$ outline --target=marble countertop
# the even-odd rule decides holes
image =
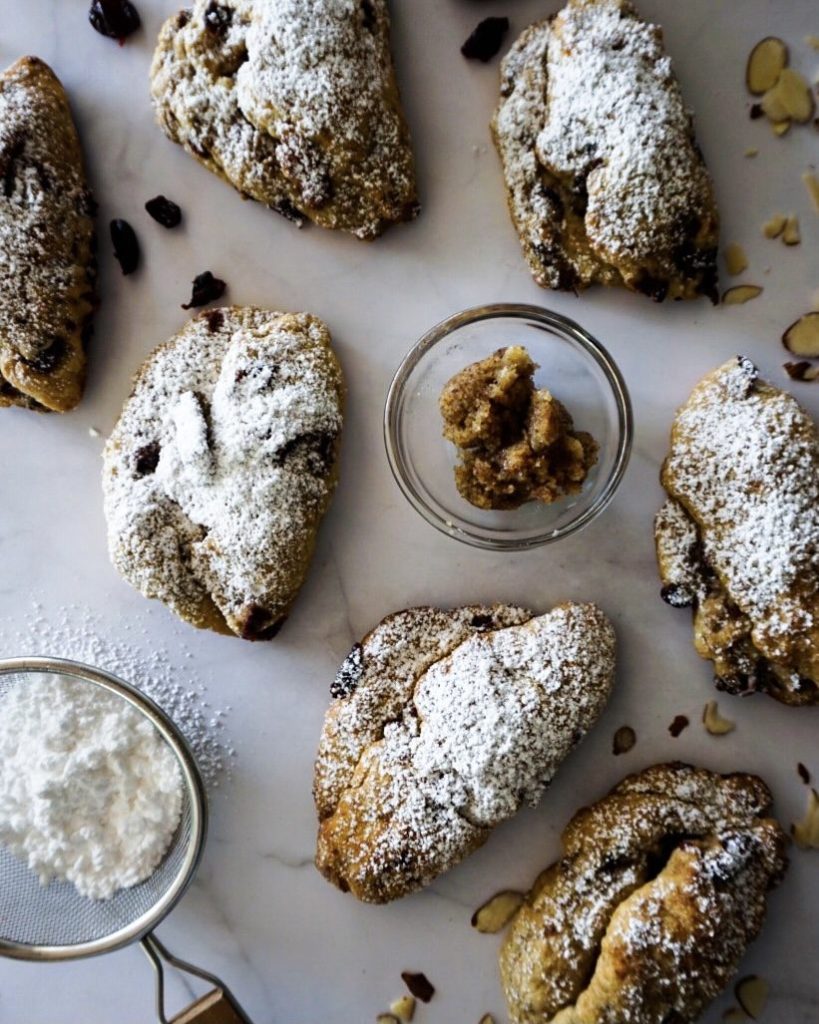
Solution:
[[[626,772],[675,757],[720,770],[753,769],[769,782],[786,826],[803,813],[807,792],[795,773],[797,760],[819,773],[817,709],[792,710],[765,699],[720,698],[738,728],[724,739],[708,736],[700,724],[701,708],[714,694],[709,666],[692,649],[689,617],[659,601],[650,522],[662,498],[657,478],[673,411],[701,375],[737,352],[747,353],[777,383],[783,384],[781,331],[816,300],[819,224],[798,175],[819,156],[819,135],[809,126],[777,140],[764,121],[750,121],[742,76],[747,52],[772,27],[793,45],[793,63],[815,79],[819,57],[803,41],[819,27],[814,1],[640,0],[642,14],[661,23],[717,186],[724,238],[744,244],[752,267],[743,279],[766,287],[763,296],[747,306],[715,309],[703,302],[658,306],[638,296],[597,290],[580,297],[541,291],[531,281],[506,212],[501,175],[486,127],[496,96],[498,66],[464,62],[458,47],[480,17],[507,10],[515,33],[559,5],[549,0],[479,3],[462,0],[394,0],[394,48],[418,157],[423,214],[370,246],[313,228],[301,230],[239,196],[170,143],[153,123],[146,82],[153,41],[174,0],[137,0],[145,27],[122,48],[89,29],[85,0],[0,0],[2,66],[26,52],[50,62],[70,92],[99,205],[102,308],[97,319],[87,397],[75,412],[60,418],[7,409],[1,412],[0,617],[3,654],[50,653],[37,622],[91,622],[107,640],[165,652],[180,679],[200,678],[215,704],[232,706],[224,729],[238,752],[234,773],[212,799],[212,830],[195,885],[158,932],[174,951],[223,975],[257,1024],[372,1021],[402,991],[401,970],[425,970],[439,992],[417,1015],[418,1024],[506,1017],[496,972],[497,937],[478,935],[468,924],[473,909],[501,887],[524,888],[557,853],[559,832],[575,808],[600,796]],[[311,791],[312,761],[334,671],[354,641],[388,612],[418,603],[517,602],[542,610],[567,597],[597,600],[616,623],[620,644],[617,691],[597,727],[565,765],[537,810],[527,809],[497,831],[485,847],[422,893],[386,907],[367,907],[329,887],[312,866],[315,830]],[[191,278],[206,268],[228,280],[230,301],[315,312],[330,324],[351,389],[340,488],[322,531],[312,572],[287,626],[273,643],[255,645],[190,630],[122,583],[107,559],[99,482],[101,439],[112,427],[135,370],[150,351],[182,325]],[[495,554],[471,549],[434,531],[409,507],[391,478],[382,443],[381,410],[391,374],[412,342],[431,324],[466,306],[501,300],[540,303],[578,320],[610,349],[626,376],[635,408],[636,438],[628,475],[608,510],[581,534],[530,554]],[[138,949],[130,948],[100,959],[50,966],[0,961],[0,1023],[7,1024],[152,1020],[152,973]],[[741,967],[769,979],[772,990],[765,1021],[805,1024],[819,1020],[819,983],[815,966],[819,915],[819,854],[794,851],[789,876],[770,901],[769,921]],[[136,225],[145,255],[142,270],[125,279],[112,259],[106,224],[117,215]],[[761,237],[760,224],[778,209],[800,214],[804,241],[792,250]],[[184,207],[184,227],[167,233],[144,214],[143,202],[161,191]],[[612,756],[612,733],[625,723],[637,730],[637,744],[627,756]],[[819,385],[793,385],[810,409],[819,413]],[[174,980],[168,994],[173,1012],[185,1005],[186,991]],[[676,740],[667,725],[680,713],[693,724]],[[724,996],[704,1018],[713,1024],[731,1000]]]

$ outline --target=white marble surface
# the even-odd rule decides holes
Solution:
[[[89,29],[85,0],[0,0],[0,58],[4,66],[24,52],[51,62],[70,92],[100,207],[102,309],[97,321],[87,398],[71,415],[43,417],[16,410],[1,412],[0,611],[8,657],[41,645],[31,631],[32,600],[54,619],[93,613],[106,637],[167,646],[181,677],[196,672],[219,703],[233,705],[227,728],[239,754],[234,778],[212,802],[212,832],[198,879],[160,933],[174,949],[224,975],[257,1023],[367,1022],[402,990],[401,969],[426,970],[439,992],[418,1022],[475,1021],[487,1010],[506,1020],[496,972],[496,940],[469,929],[471,910],[500,887],[524,887],[556,854],[558,833],[575,807],[599,796],[627,771],[676,756],[718,769],[753,769],[769,780],[785,824],[802,813],[806,794],[794,771],[798,759],[819,773],[816,745],[819,711],[784,708],[765,698],[721,700],[738,729],[725,739],[709,738],[698,723],[702,704],[713,696],[709,668],[692,650],[689,617],[659,601],[650,523],[662,495],[656,479],[672,412],[701,374],[741,350],[781,384],[781,329],[811,305],[817,285],[819,228],[798,175],[819,153],[819,134],[807,127],[782,140],[748,117],[742,70],[750,45],[773,29],[794,44],[794,62],[814,77],[819,59],[802,41],[819,27],[815,0],[641,0],[642,11],[662,23],[716,181],[726,240],[742,241],[752,260],[746,279],[766,286],[762,298],[744,307],[714,310],[705,302],[659,307],[640,297],[599,291],[577,298],[543,292],[531,282],[507,217],[499,168],[486,128],[496,94],[497,67],[463,62],[457,49],[478,18],[507,8],[515,31],[558,6],[549,0],[479,3],[462,0],[394,0],[394,48],[417,149],[424,211],[420,219],[369,246],[315,229],[301,231],[241,198],[165,139],[153,123],[146,88],[152,41],[175,0],[138,0],[145,28],[122,48]],[[541,805],[500,828],[486,847],[421,894],[384,908],[364,907],[330,887],[311,866],[315,825],[310,791],[312,759],[332,676],[352,641],[389,611],[413,604],[508,600],[543,609],[562,598],[594,598],[616,622],[621,645],[618,689],[602,721],[562,771]],[[329,321],[348,377],[350,398],[340,489],[322,533],[312,573],[289,623],[274,643],[256,645],[197,633],[146,602],[119,579],[107,560],[99,481],[101,443],[87,428],[111,429],[136,367],[153,347],[179,328],[193,275],[207,267],[229,280],[231,301],[312,310]],[[381,435],[382,402],[391,373],[412,341],[430,324],[467,305],[500,300],[539,302],[578,319],[610,348],[628,380],[636,413],[636,443],[625,483],[607,512],[582,534],[530,555],[494,555],[467,548],[433,531],[408,507],[389,475]],[[152,981],[146,960],[133,947],[101,959],[52,967],[0,961],[0,1023],[47,1024],[64,1020],[134,1024],[152,1019]],[[765,1021],[806,1024],[819,1019],[819,983],[816,970],[819,855],[794,852],[790,875],[771,900],[768,925],[742,966],[771,980],[772,993]],[[143,242],[144,268],[125,280],[112,260],[106,225],[114,215],[130,219]],[[804,242],[794,250],[761,238],[760,223],[780,208],[801,214]],[[161,191],[184,206],[185,227],[167,233],[144,214],[143,202]],[[611,734],[624,722],[636,728],[639,742],[629,755],[612,757]],[[819,412],[819,385],[794,385],[814,412]],[[693,725],[674,741],[666,727],[681,712]],[[728,1000],[720,1000],[705,1019],[715,1023]],[[184,991],[171,987],[173,1009],[183,1006]],[[748,146],[760,147],[755,161],[742,156]]]

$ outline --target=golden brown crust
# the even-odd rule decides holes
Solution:
[[[80,401],[85,377],[85,342],[90,330],[90,318],[97,304],[95,292],[96,268],[94,256],[93,201],[86,182],[79,140],[64,89],[52,70],[36,57],[22,57],[0,76],[0,353],[0,406],[16,405],[41,411],[68,411]]]
[[[658,765],[627,778],[606,797],[576,814],[563,833],[563,856],[537,879],[500,951],[502,981],[514,1024],[656,1024],[694,1021],[726,983],[763,923],[766,893],[784,873],[786,836],[769,814],[770,793],[758,777],[740,774],[725,776],[679,764]]]

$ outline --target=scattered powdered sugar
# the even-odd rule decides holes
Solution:
[[[819,441],[814,423],[791,396],[758,379],[754,366],[745,358],[730,361],[699,383],[675,420],[671,450],[662,475],[666,488],[698,523],[705,559],[718,573],[733,600],[743,612],[757,619],[779,620],[783,629],[797,621],[801,629],[812,624],[804,619],[814,601],[819,575]]]
[[[335,464],[342,419],[342,380],[325,325],[309,314],[285,314],[248,307],[212,311],[189,322],[179,335],[157,350],[146,364],[105,448],[104,492],[111,558],[123,576],[146,596],[160,598],[183,617],[203,625],[219,613],[235,633],[251,638],[272,635],[285,617],[306,573],[316,530],[335,487]]]
[[[183,797],[181,774],[176,756],[150,721],[121,697],[70,677],[50,676],[13,683],[0,697],[0,842],[36,872],[44,885],[53,878],[71,881],[81,895],[94,899],[107,899],[120,889],[136,885],[151,874],[167,850],[180,819]]]
[[[174,657],[156,638],[155,631],[133,619],[118,626],[132,635],[129,640],[115,639],[108,625],[85,608],[72,607],[46,612],[42,604],[34,602],[22,630],[0,626],[0,641],[6,656],[42,656],[63,658],[80,662],[108,671],[139,689],[159,705],[181,732],[189,746],[208,790],[216,790],[223,779],[230,779],[236,753],[226,736],[225,723],[231,706],[212,707],[202,682],[191,677],[189,666],[184,671],[174,664],[174,659],[180,652],[188,663],[194,659],[181,640],[174,645]]]

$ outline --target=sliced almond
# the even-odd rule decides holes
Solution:
[[[819,364],[812,364],[803,360],[793,362],[786,362],[783,367],[790,378],[796,380],[806,382],[816,380],[819,376]]]
[[[749,91],[755,95],[761,95],[774,86],[783,70],[788,64],[788,49],[786,45],[781,39],[774,37],[766,37],[755,45],[748,58],[746,69],[746,84]]]
[[[807,190],[815,211],[819,214],[819,177],[815,172],[807,171],[802,174],[802,180]]]
[[[498,893],[481,906],[473,915],[471,921],[472,926],[482,933],[489,934],[494,934],[500,931],[509,923],[523,903],[525,898],[523,893],[510,890],[505,890]]]
[[[800,244],[801,240],[801,236],[800,227],[798,219],[795,215],[790,215],[787,219],[782,234],[782,240],[786,245],[791,246]]]
[[[748,261],[743,247],[737,243],[731,243],[726,247],[724,255],[727,272],[733,276],[741,274],[748,266]]]
[[[739,1022],[744,1022],[748,1020],[748,1016],[743,1010],[738,1007],[730,1007],[723,1012],[721,1019],[726,1024],[739,1024]]]
[[[771,121],[778,122],[792,120],[802,124],[809,121],[814,114],[815,105],[811,89],[807,81],[799,72],[787,67],[781,71],[776,81],[763,95],[761,101],[762,110]]]
[[[803,849],[819,849],[819,795],[815,789],[811,789],[808,798],[808,803],[805,815],[802,820],[793,824],[791,828],[791,833],[796,844]]]
[[[408,1024],[413,1018],[416,1005],[416,1001],[414,997],[410,995],[404,995],[395,1000],[390,1006],[390,1013],[396,1017],[402,1024]]]
[[[779,137],[783,136],[790,130],[791,124],[791,120],[784,120],[776,123],[772,123],[772,132]]]
[[[706,730],[712,735],[724,735],[731,732],[735,729],[735,723],[732,721],[723,717],[719,711],[717,701],[713,700],[708,702],[704,707],[702,720]]]
[[[391,1013],[380,1013],[376,1018],[376,1024],[401,1024],[401,1020]]]
[[[488,1013],[483,1015],[480,1019],[479,1024],[495,1024],[495,1018],[490,1014]]]
[[[767,1001],[770,989],[769,984],[762,978],[756,975],[749,975],[737,982],[735,989],[735,995],[743,1011],[753,1019],[757,1019],[763,1011]]]
[[[756,298],[763,292],[763,288],[755,285],[738,285],[729,289],[723,294],[722,303],[725,305],[743,304]]]
[[[614,735],[612,751],[614,755],[620,755],[626,753],[632,749],[636,742],[636,734],[633,728],[627,725],[618,728]]]
[[[801,358],[814,358],[819,357],[819,311],[813,311],[804,315],[788,327],[782,337],[783,344],[788,351]]]
[[[763,226],[763,233],[766,238],[771,239],[777,238],[783,231],[786,225],[788,219],[787,215],[781,214],[774,214]]]
[[[805,37],[805,42],[811,47],[815,50],[819,51],[819,36],[810,34]]]
[[[747,158],[755,158],[759,152],[758,148],[754,147],[751,147],[745,150],[744,155]]]

